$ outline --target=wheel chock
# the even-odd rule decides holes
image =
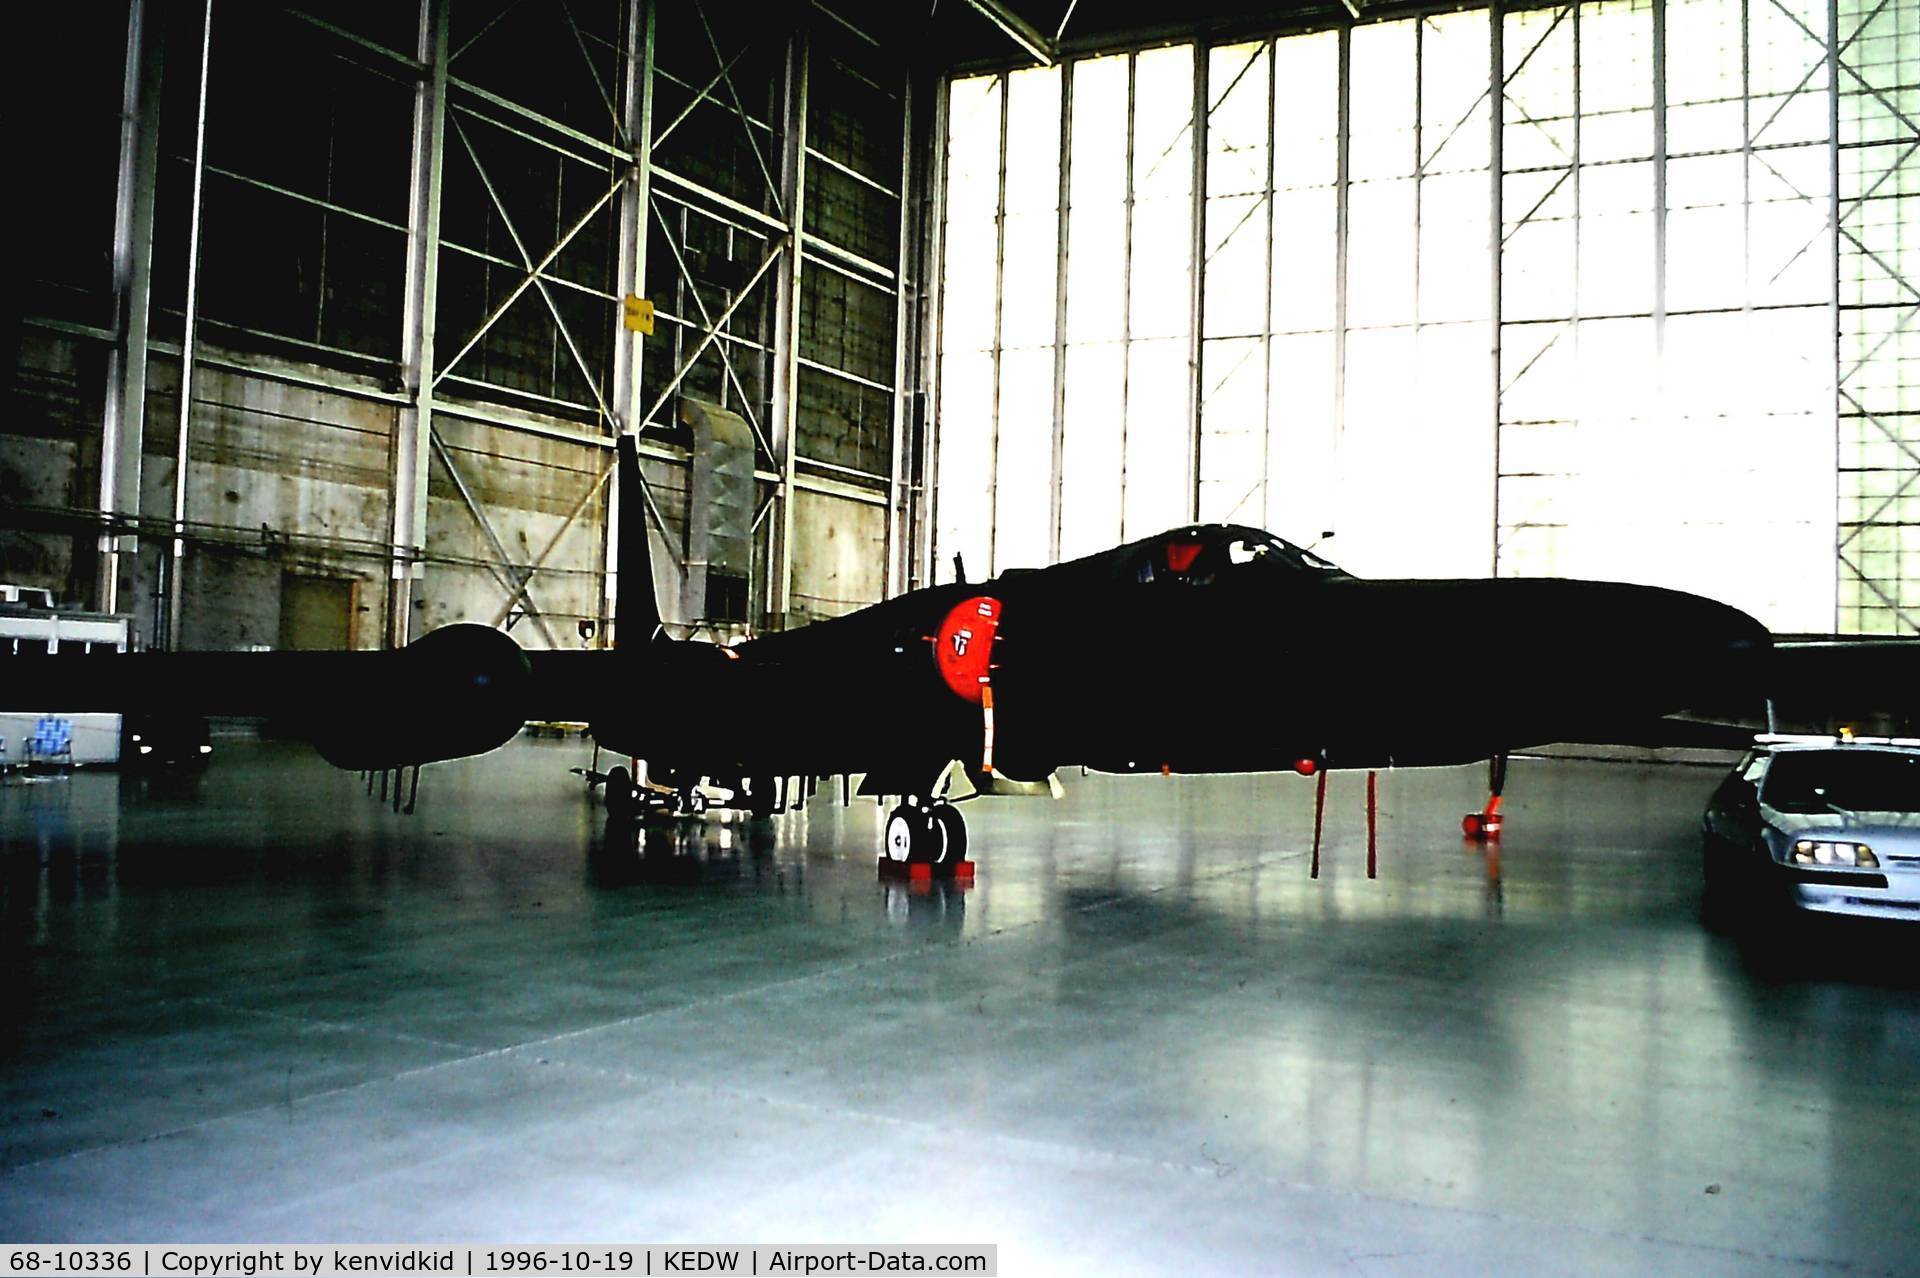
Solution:
[[[1466,815],[1462,821],[1462,831],[1467,838],[1480,842],[1486,842],[1499,839],[1501,835],[1502,817],[1498,812],[1474,812]]]
[[[901,862],[882,855],[876,860],[879,877],[883,879],[915,882],[928,881],[936,878],[972,880],[975,873],[975,864],[969,859],[951,863]]]

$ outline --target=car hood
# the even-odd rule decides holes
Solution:
[[[1762,811],[1769,824],[1785,832],[1809,836],[1825,833],[1855,833],[1864,829],[1903,830],[1920,833],[1920,813],[1860,811],[1847,814],[1785,812],[1762,803]]]

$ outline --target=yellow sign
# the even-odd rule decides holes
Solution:
[[[624,325],[626,329],[651,336],[655,330],[655,309],[653,301],[629,294],[623,299]]]

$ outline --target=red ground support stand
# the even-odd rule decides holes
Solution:
[[[1314,826],[1310,870],[1310,878],[1318,879],[1320,872],[1320,857],[1328,774],[1325,769],[1320,769],[1317,776],[1315,800]]]
[[[1462,821],[1462,830],[1467,838],[1480,842],[1486,842],[1500,839],[1503,820],[1500,813],[1501,797],[1496,795],[1491,798],[1486,808],[1482,812],[1468,814]]]
[[[917,883],[939,878],[971,881],[975,874],[975,864],[968,859],[950,863],[900,862],[881,855],[876,861],[880,878]]]

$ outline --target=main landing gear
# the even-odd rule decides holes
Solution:
[[[668,791],[650,790],[637,785],[627,767],[615,766],[607,774],[605,780],[605,803],[609,818],[620,823],[632,822],[650,808],[656,808],[673,817],[699,816],[711,805],[708,796],[697,787],[684,787]]]
[[[966,860],[967,836],[964,819],[954,805],[944,799],[922,802],[910,797],[887,817],[884,834],[884,854],[887,861],[900,865],[956,866]]]
[[[1486,805],[1480,812],[1467,814],[1462,821],[1463,834],[1469,839],[1479,842],[1498,840],[1501,836],[1503,820],[1500,812],[1507,769],[1507,755],[1501,754],[1489,759],[1489,785],[1490,795]]]

